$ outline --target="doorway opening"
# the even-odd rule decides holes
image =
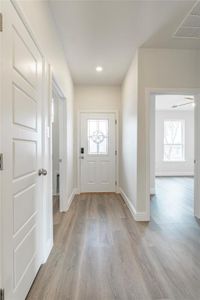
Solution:
[[[157,223],[174,223],[194,221],[194,180],[195,170],[194,166],[195,140],[195,96],[192,94],[155,94],[152,98],[151,106],[150,139],[150,172],[151,218]]]
[[[79,158],[78,168],[79,188],[81,193],[95,192],[117,192],[118,172],[118,160],[117,125],[117,114],[113,112],[80,112],[79,120],[78,149],[78,160]]]
[[[66,132],[67,128],[67,118],[66,99],[64,95],[55,80],[53,79],[52,91],[51,108],[51,113],[52,133],[51,135],[52,139],[51,143],[52,155],[51,154],[52,160],[52,186],[53,216],[54,224],[57,223],[57,219],[61,212],[65,210],[65,206],[66,184],[65,186],[66,178],[66,152],[67,136]]]

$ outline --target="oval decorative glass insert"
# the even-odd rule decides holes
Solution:
[[[93,142],[97,144],[99,144],[103,142],[105,138],[105,134],[104,136],[103,132],[99,131],[95,131],[95,133],[94,131],[91,137]]]

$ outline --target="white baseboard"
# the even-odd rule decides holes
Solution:
[[[80,193],[80,192],[79,188],[74,188],[74,191],[75,195],[79,195]]]
[[[68,211],[71,204],[74,198],[74,197],[76,193],[74,188],[73,190],[70,196],[69,196],[63,209],[60,210],[63,212],[64,212]]]
[[[119,188],[119,191],[126,204],[130,211],[133,217],[136,221],[149,221],[149,217],[147,213],[145,212],[137,212],[134,206],[131,202],[130,200],[122,189],[123,188]]]
[[[68,211],[73,200],[75,195],[76,195],[76,189],[73,189],[72,193],[71,194],[68,199],[67,204],[66,210],[64,211]]]
[[[51,239],[50,238],[47,244],[46,250],[44,256],[43,263],[46,263],[47,260],[53,247],[53,240]]]

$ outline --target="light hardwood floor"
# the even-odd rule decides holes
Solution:
[[[153,216],[151,222],[147,223],[134,221],[121,197],[115,194],[86,194],[84,195],[76,196],[68,212],[64,213],[55,212],[54,219],[54,226],[55,240],[53,249],[47,263],[40,270],[27,299],[48,300],[143,300],[157,299],[200,300],[200,228],[197,221],[193,217],[173,219],[167,218],[162,223],[158,216],[159,207],[158,199],[152,199]],[[171,204],[162,207],[168,210],[172,209],[172,203],[173,191],[161,186],[164,182],[159,182],[159,189],[165,189],[165,199]],[[178,189],[174,195],[179,196]]]
[[[193,206],[194,194],[194,181],[193,177],[156,177],[156,194],[151,200],[151,215],[154,221],[159,224],[166,223],[183,223],[194,222],[194,216],[193,218],[194,212]]]

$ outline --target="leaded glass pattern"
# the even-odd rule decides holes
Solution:
[[[88,154],[100,155],[104,155],[108,154],[108,120],[106,119],[100,119],[102,120],[96,119],[97,120],[91,119],[87,121],[88,141]]]

